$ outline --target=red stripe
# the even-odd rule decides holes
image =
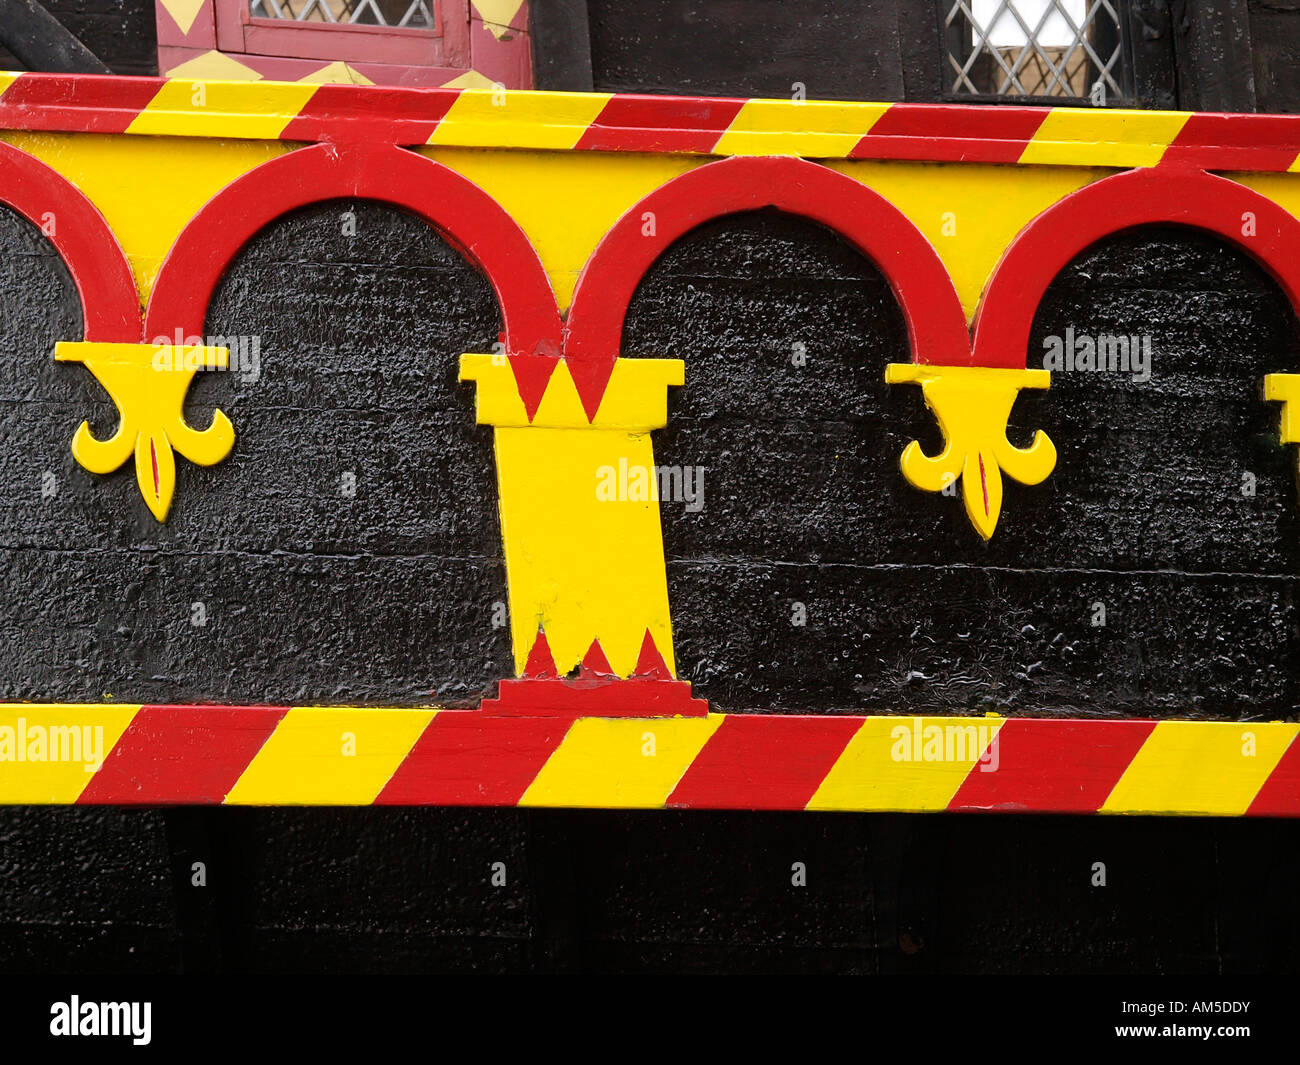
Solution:
[[[1276,767],[1256,796],[1246,813],[1255,816],[1300,816],[1300,736],[1296,736],[1291,743]]]
[[[1190,117],[1162,156],[1161,164],[1190,165],[1206,169],[1246,169],[1272,171],[1286,171],[1300,154],[1300,116],[1197,114]]]
[[[368,140],[404,144],[425,144],[461,92],[456,89],[419,90],[371,87],[359,92],[355,86],[328,84],[318,87],[296,117],[290,121],[280,135],[281,140],[305,141]]]
[[[862,724],[861,717],[799,717],[760,715],[727,716],[687,770],[668,799],[666,806],[725,809],[786,810],[804,808]]]
[[[81,191],[33,156],[0,142],[0,201],[13,208],[34,225],[44,228],[51,218],[58,219],[55,227],[45,229],[75,281],[82,305],[86,340],[140,342],[141,328],[139,296],[126,258],[104,218]]]
[[[664,151],[707,153],[711,151],[721,135],[731,124],[746,101],[738,99],[699,99],[626,95],[611,98],[575,146],[581,150],[619,150]]]
[[[154,804],[221,803],[282,719],[288,708],[264,706],[143,706],[79,799],[79,803]]]
[[[1101,807],[1156,725],[1148,720],[1100,721],[1011,719],[1004,722],[996,737],[996,759],[989,758],[990,771],[975,765],[949,804],[949,810],[1030,810],[1044,812],[1095,812]]]
[[[20,75],[0,97],[0,126],[33,129],[60,129],[104,133],[122,133],[156,95],[163,83],[162,79],[41,73]]]
[[[475,711],[445,711],[437,714],[375,801],[379,805],[515,805],[569,730],[571,719],[494,717]]]
[[[898,104],[891,106],[849,154],[856,158],[1015,163],[1051,108],[947,104]],[[167,78],[24,73],[0,97],[0,127],[55,131],[121,133],[155,97]],[[302,141],[359,139],[423,145],[459,94],[456,89],[321,85],[281,137]],[[579,149],[710,152],[746,100],[621,95],[611,98],[577,145]],[[1197,114],[1189,118],[1161,161],[1213,170],[1287,170],[1300,154],[1300,116]]]
[[[987,106],[900,104],[889,108],[850,153],[850,158],[884,158],[1003,163],[1016,163],[1046,117],[1051,108],[993,107]]]

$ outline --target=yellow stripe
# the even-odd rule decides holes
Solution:
[[[713,155],[756,155],[771,154],[794,155],[812,158],[844,158],[891,105],[811,101],[799,102],[788,100],[751,100],[746,102],[713,149]]]
[[[1299,730],[1300,724],[1273,724],[1166,721],[1157,725],[1100,810],[1109,813],[1164,813],[1198,815],[1243,815]]]
[[[872,717],[863,723],[805,808],[812,810],[875,810],[928,811],[945,809],[982,753],[979,728],[990,741],[1000,728],[1002,719],[937,717],[917,718],[894,718]],[[957,744],[958,734],[954,732],[951,752],[947,745],[947,728],[976,729],[974,737],[968,731],[960,734],[965,751]],[[927,749],[926,741],[933,743],[937,734],[940,746]],[[926,757],[942,752],[940,758]],[[919,750],[914,738],[920,736]]]
[[[476,381],[476,422],[501,427],[561,428],[587,430],[613,428],[643,432],[667,425],[667,388],[684,384],[685,364],[681,359],[617,358],[594,419],[589,420],[577,391],[567,362],[562,361],[555,367],[533,419],[529,420],[517,387],[514,372],[504,355],[468,353],[460,355],[460,381]]]
[[[1049,164],[1142,167],[1156,165],[1190,116],[1191,112],[1153,112],[1117,109],[1054,108],[1022,152],[1020,164]]]
[[[12,704],[0,708],[0,804],[63,804],[75,802],[139,710],[140,705]]]
[[[230,804],[259,805],[363,805],[373,802],[435,715],[434,710],[338,708],[293,708],[286,715],[225,800]]]
[[[684,773],[723,719],[721,714],[703,718],[621,719],[586,718],[577,720],[519,802],[526,806],[631,808],[661,808]]]
[[[142,299],[146,302],[161,264],[182,229],[207,202],[229,184],[258,165],[295,150],[288,143],[276,141],[236,141],[193,138],[132,137],[57,133],[2,133],[2,139],[45,162],[75,185],[101,211],[129,259]]]
[[[165,82],[153,99],[130,124],[127,133],[258,139],[273,139],[278,137],[288,123],[297,116],[318,88],[312,84],[205,80],[177,78]]]
[[[0,98],[4,93],[19,76],[19,73],[0,72]]]
[[[678,360],[618,359],[594,422],[588,422],[566,362],[557,365],[530,426],[508,361],[486,354],[464,354],[461,359],[461,379],[477,381],[477,422],[494,425],[502,532],[507,570],[515,669],[522,671],[540,628],[544,630],[557,668],[564,674],[581,661],[596,638],[617,675],[630,676],[637,662],[647,630],[671,671],[674,666],[657,483],[650,431],[667,423],[666,387],[682,383],[685,364]]]
[[[537,93],[515,90],[468,90],[462,92],[429,138],[428,144],[479,147],[506,145],[511,147],[567,150],[573,148],[612,96],[607,93]]]
[[[675,668],[658,494],[650,494],[655,463],[649,431],[500,428],[495,431],[501,521],[516,669],[521,673],[540,627],[544,630],[557,668],[564,675],[580,662],[597,638],[614,672],[625,677],[633,673],[647,629],[670,670]],[[630,491],[635,472],[640,472],[642,493]],[[628,470],[627,491],[619,483],[621,470]]]

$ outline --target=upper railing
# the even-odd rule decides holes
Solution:
[[[1065,107],[984,107],[968,105],[842,102],[541,92],[499,89],[403,88],[20,73],[0,73],[0,129],[220,137],[312,142],[346,140],[388,144],[672,153],[713,155],[786,154],[819,159],[902,159],[949,162],[1141,167],[1172,163],[1217,171],[1290,171],[1300,156],[1300,116],[1228,114]]]

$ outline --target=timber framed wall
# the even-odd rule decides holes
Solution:
[[[31,227],[28,258],[59,257],[76,301],[27,373],[66,391],[41,419],[45,452],[11,461],[56,473],[66,525],[43,500],[14,516],[10,589],[65,587],[75,570],[42,570],[40,560],[107,548],[106,559],[147,563],[134,580],[99,575],[110,598],[95,609],[72,599],[51,618],[117,615],[87,650],[85,621],[34,654],[22,611],[14,612],[9,690],[0,739],[10,743],[0,794],[7,802],[433,804],[877,810],[993,809],[1086,812],[1293,815],[1300,811],[1300,757],[1290,681],[1272,685],[1296,637],[1291,604],[1294,432],[1298,120],[1269,116],[633,97],[11,75],[0,94],[5,204]],[[1245,421],[1216,439],[1244,456],[1229,485],[1156,495],[1142,511],[1203,512],[1218,530],[1251,530],[1254,544],[1174,544],[1203,571],[1160,576],[1160,565],[1095,566],[1060,608],[1093,640],[1125,642],[1124,607],[1091,587],[1125,570],[1139,576],[1117,594],[1212,620],[1153,666],[1148,708],[1060,664],[1060,683],[999,690],[960,680],[982,648],[949,661],[949,682],[917,687],[903,655],[885,665],[896,686],[820,684],[850,654],[793,620],[811,604],[771,582],[750,600],[743,567],[699,583],[720,548],[698,513],[637,492],[623,471],[655,468],[662,440],[678,466],[711,470],[774,427],[809,423],[851,470],[815,465],[801,504],[777,478],[724,496],[723,522],[737,536],[761,517],[823,538],[810,555],[787,560],[772,537],[746,550],[845,582],[868,543],[880,572],[912,574],[953,564],[940,593],[918,586],[946,627],[975,621],[1034,651],[1030,605],[1045,586],[995,575],[1069,569],[1054,552],[1073,505],[1053,484],[1106,483],[1082,448],[1058,449],[1048,400],[1074,373],[1042,370],[1037,318],[1100,242],[1145,231],[1235,248],[1220,265],[1281,298],[1248,310],[1266,329],[1258,356],[1220,359]],[[859,321],[850,314],[780,351],[746,392],[785,405],[702,418],[692,390],[721,403],[708,355],[738,384],[726,347],[681,359],[655,287],[700,274],[679,257],[727,220],[755,227],[749,246],[796,239],[783,225],[811,225],[821,264],[866,303],[881,358],[869,384],[824,375],[856,363],[830,340]],[[299,363],[273,402],[255,392],[186,407],[194,369],[241,369],[253,335],[268,368],[293,340],[276,334],[273,294],[255,330],[247,313],[289,246],[308,249],[290,262],[309,274],[322,225],[347,238],[377,205],[406,219],[396,223],[461,324],[424,333],[406,308],[393,332],[353,338],[356,366]],[[402,617],[396,652],[333,708],[328,673],[359,673],[387,626],[315,648],[288,631],[295,611],[332,610],[320,583],[379,581],[378,595],[409,599],[411,573],[383,576],[389,534],[420,558],[429,500],[439,500],[432,535],[467,538],[416,580],[458,591]],[[276,570],[276,546],[298,548],[261,628],[247,640],[195,642],[194,601],[167,583],[212,553]],[[327,412],[394,419],[378,457],[417,486],[343,522],[300,489],[331,447],[374,461]],[[809,647],[760,685],[763,663],[728,650],[776,629],[776,617]],[[103,763],[17,756],[37,739],[101,728]],[[269,499],[317,508],[290,524],[253,527],[239,505],[271,485]],[[1215,629],[1214,612],[1256,576],[1218,562],[1236,552],[1266,566],[1234,625]],[[917,619],[893,601],[867,634],[884,643]],[[1203,648],[1234,639],[1221,674],[1192,668]],[[835,543],[864,507],[895,523]],[[333,561],[362,547],[375,557],[368,572],[339,573]],[[801,371],[797,384],[771,386],[773,364]],[[119,409],[123,432],[90,384],[93,375]],[[874,500],[851,495],[866,477],[885,494]],[[1217,310],[1201,294],[1186,305],[1211,321]],[[209,588],[249,574],[213,567]],[[800,526],[807,501],[833,519]],[[442,360],[429,379],[420,354],[438,349]],[[190,676],[175,667],[192,654],[208,661]],[[690,618],[690,653],[678,643],[680,617]],[[820,401],[857,413],[822,418]],[[754,435],[725,437],[728,416]],[[879,448],[853,452],[867,428]],[[327,306],[326,278],[307,294]]]

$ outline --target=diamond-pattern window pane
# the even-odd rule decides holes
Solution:
[[[430,7],[431,0],[250,0],[250,13],[251,17],[303,22],[433,29],[435,23]]]
[[[939,0],[945,21],[947,56],[946,90],[957,96],[1055,97],[1110,104],[1124,101],[1122,54],[1119,7],[1122,0]]]

